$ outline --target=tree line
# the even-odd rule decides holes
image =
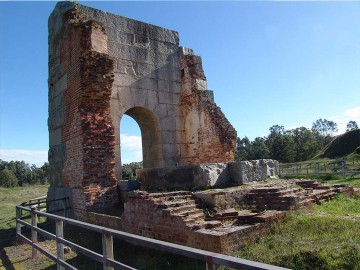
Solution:
[[[0,159],[0,187],[10,187],[27,185],[40,184],[44,184],[49,182],[49,163],[44,163],[44,165],[39,168],[34,164],[30,165],[24,161],[12,161],[8,162]]]
[[[300,127],[286,131],[283,126],[275,125],[269,128],[270,134],[264,137],[258,137],[251,141],[245,136],[244,138],[237,138],[236,155],[237,160],[271,159],[273,159],[286,163],[305,161],[311,159],[325,146],[333,139],[334,135],[338,130],[337,125],[335,122],[324,119],[319,119],[312,123],[311,129],[304,127]],[[358,129],[358,124],[354,121],[349,121],[347,125],[347,131]]]
[[[312,124],[312,128],[301,127],[289,130],[285,130],[284,126],[276,125],[269,128],[270,134],[264,137],[258,137],[251,141],[245,136],[244,138],[237,138],[236,155],[236,160],[274,159],[284,163],[303,161],[311,159],[327,144],[333,139],[334,133],[338,131],[336,123],[325,119],[318,119]],[[44,184],[50,182],[49,175],[49,163],[45,162],[43,166],[39,167],[33,164],[31,165],[22,161],[12,161],[8,162],[0,159],[0,187],[9,187],[38,184]],[[135,171],[142,168],[142,162],[132,162],[122,166],[122,179],[131,179],[135,177]],[[354,121],[349,121],[347,125],[347,131],[358,129],[358,124]]]

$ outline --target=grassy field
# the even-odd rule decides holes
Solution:
[[[257,242],[234,254],[239,257],[289,268],[302,270],[311,269],[343,269],[360,270],[360,198],[350,198],[339,195],[336,199],[319,206],[315,206],[309,209],[304,209],[291,213],[284,222],[279,223],[275,225],[267,236],[259,238]]]
[[[311,208],[302,209],[292,213],[283,222],[275,224],[269,234],[260,238],[253,244],[240,251],[236,251],[233,255],[247,259],[295,269],[320,269],[324,270],[333,269],[360,269],[360,198],[350,198],[340,195],[336,199]],[[45,195],[47,191],[48,186],[33,186],[24,188],[0,189],[1,208],[0,241],[9,246],[9,241],[3,241],[14,237],[15,217],[15,205],[33,198]],[[6,248],[11,255],[27,269],[52,269],[56,266],[48,259],[28,260],[23,259],[29,257],[31,250],[29,245],[10,247]],[[122,243],[116,247],[125,258],[120,259],[124,262],[140,251],[139,247],[130,247]],[[143,257],[137,259],[136,266],[148,265],[156,256],[150,251],[142,251]],[[70,254],[72,263],[81,269],[95,269],[94,265],[87,265],[80,257],[74,258],[75,254]],[[0,260],[0,270],[7,269],[6,264]],[[351,180],[353,185],[360,185],[360,180]],[[42,244],[50,246],[54,244],[46,241]],[[5,245],[0,243],[0,251],[2,251]],[[159,265],[159,261],[154,261],[153,266]],[[349,181],[345,180],[330,180],[333,181]],[[202,269],[195,265],[195,269]],[[86,239],[89,237],[80,237]]]
[[[9,188],[0,188],[0,202],[1,206],[0,227],[0,231],[15,227],[15,206],[23,202],[27,202],[30,199],[46,195],[48,187],[48,185],[36,185],[32,186],[21,187]]]
[[[12,269],[4,259],[4,248],[12,245],[15,240],[15,206],[30,199],[46,195],[48,187],[48,185],[36,185],[32,186],[9,188],[0,188],[0,203],[1,207],[0,214],[0,270],[7,269]]]

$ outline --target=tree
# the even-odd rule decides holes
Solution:
[[[284,130],[285,129],[281,126],[273,126],[270,130],[271,134],[267,137],[266,144],[270,152],[270,158],[273,159],[277,160],[281,162],[293,162],[295,159],[295,154],[294,142],[292,137],[290,133]]]
[[[18,182],[18,180],[16,176],[11,170],[7,169],[4,169],[0,171],[0,185],[1,187],[5,187],[7,188],[17,186]]]
[[[347,126],[346,132],[353,130],[358,129],[358,126],[356,122],[354,121],[350,121],[348,122],[346,128]]]
[[[128,179],[133,179],[136,174],[136,170],[138,169],[142,169],[143,167],[142,162],[130,162],[132,163],[122,165],[122,178],[123,180]]]
[[[273,125],[273,126],[269,128],[270,134],[270,135],[274,133],[281,134],[285,134],[285,130],[284,126],[277,125]]]
[[[324,137],[330,136],[331,137],[332,137],[334,133],[338,131],[337,125],[335,122],[324,119],[317,119],[312,125],[312,131],[318,133]]]
[[[265,139],[261,137],[257,137],[251,144],[251,153],[252,155],[250,159],[254,160],[255,159],[266,159],[270,157],[270,152],[265,142],[266,141]]]
[[[237,142],[236,151],[237,160],[247,160],[251,159],[252,154],[251,143],[249,139],[245,136],[243,139],[237,138]]]
[[[316,155],[317,152],[322,148],[322,144],[319,144],[319,142],[318,138],[315,133],[312,132],[308,129],[304,127],[300,127],[292,130],[290,132],[293,138],[295,149],[296,154],[295,159],[296,162],[300,161],[304,161],[309,159]]]

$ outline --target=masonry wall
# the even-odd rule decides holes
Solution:
[[[124,114],[131,116],[139,125],[142,133],[143,157],[144,168],[171,166],[181,162],[180,148],[181,142],[180,130],[184,131],[183,119],[179,105],[182,88],[180,74],[179,38],[177,32],[127,18],[107,13],[84,6],[79,6],[78,10],[88,18],[102,23],[106,29],[109,54],[114,62],[114,81],[112,87],[112,91],[110,107],[113,124],[115,128],[115,154],[116,174],[117,178],[121,179],[120,132],[120,122]]]
[[[142,133],[144,168],[154,168],[193,164],[233,161],[237,133],[214,102],[210,91],[208,91],[200,57],[194,55],[192,51],[179,47],[179,38],[177,32],[69,2],[59,2],[49,19],[49,131],[50,141],[49,158],[52,183],[49,193],[52,199],[63,196],[69,196],[74,209],[75,216],[80,217],[85,210],[110,207],[118,201],[116,192],[117,180],[121,179],[120,133],[120,122],[125,113],[135,119],[139,125]]]
[[[225,240],[225,236],[221,237],[217,235],[208,234],[204,235],[187,227],[185,223],[180,217],[171,215],[171,213],[158,207],[151,199],[140,193],[134,192],[127,197],[123,214],[119,217],[110,216],[96,213],[87,213],[84,218],[88,222],[95,224],[112,228],[139,235],[173,243],[194,247],[215,252],[222,252],[226,251],[226,247],[221,243]]]
[[[245,246],[246,244],[251,243],[270,228],[270,223],[257,224],[240,229],[229,229],[228,231],[221,233],[214,230],[194,230],[186,225],[185,221],[181,217],[173,215],[166,209],[159,208],[152,199],[147,197],[146,193],[136,192],[132,192],[127,196],[123,214],[120,217],[91,212],[87,212],[83,219],[87,222],[94,224],[111,228],[142,236],[187,246],[218,253],[229,253]]]
[[[207,82],[202,65],[202,61],[200,56],[195,55],[191,49],[182,48],[181,52],[182,93],[180,106],[183,113],[185,126],[184,139],[185,143],[182,150],[182,156],[186,164],[199,164],[214,163],[234,161],[237,133],[220,109],[214,102],[213,92],[208,90],[207,86]]]
[[[82,15],[75,10],[69,10],[62,13],[54,12],[49,21],[50,28],[49,39],[49,128],[50,138],[49,161],[51,167],[52,191],[48,193],[55,198],[66,195],[70,197],[74,216],[82,217],[84,210],[109,207],[117,201],[116,183],[114,165],[114,151],[115,139],[109,107],[113,77],[113,62],[107,53],[106,31],[101,24],[90,20],[84,21]],[[55,188],[59,192],[54,192]]]

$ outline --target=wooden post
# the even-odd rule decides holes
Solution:
[[[64,237],[63,230],[63,221],[61,220],[56,220],[56,236],[57,254],[57,259],[60,260],[64,261],[64,244],[58,242],[58,238],[59,239]],[[65,268],[58,263],[57,264],[57,270],[65,270]]]
[[[36,210],[41,211],[40,206],[40,199],[37,199]],[[39,214],[38,219],[39,224],[40,222],[41,216]]]
[[[62,201],[63,207],[63,216],[66,217],[66,199],[65,197]]]
[[[316,163],[316,172],[318,178],[320,175],[320,163]]]
[[[32,227],[31,232],[31,239],[33,244],[37,244],[38,240],[37,230],[36,232],[33,228],[33,227],[37,227],[37,215],[34,211],[37,209],[35,207],[31,206],[31,223]],[[32,258],[36,258],[37,256],[37,249],[33,247],[32,248]]]
[[[103,258],[104,256],[103,265],[103,269],[106,270],[113,270],[114,268],[110,266],[109,267],[105,258],[114,259],[113,248],[113,237],[104,233],[102,235],[102,240]]]
[[[216,268],[215,264],[214,264],[211,256],[207,256],[206,259],[206,270],[216,270]]]
[[[17,221],[21,219],[21,209],[17,207],[16,210],[16,235],[18,239],[18,235],[22,234],[21,233],[21,224]]]

